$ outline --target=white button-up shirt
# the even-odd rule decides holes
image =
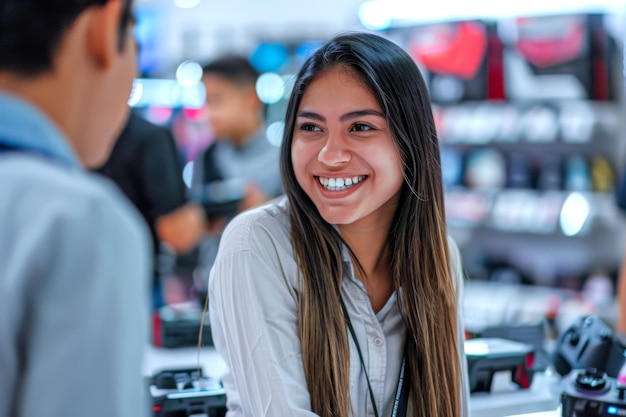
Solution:
[[[314,416],[310,409],[310,400],[303,368],[297,328],[298,313],[297,304],[298,273],[289,234],[288,201],[283,200],[246,212],[233,220],[225,231],[216,262],[211,272],[209,288],[210,317],[215,346],[224,359],[229,369],[223,380],[228,399],[229,417]],[[355,276],[352,264],[344,247],[343,258],[345,274],[342,284],[342,294],[363,355],[377,407],[382,417],[391,415],[403,354],[406,331],[395,292],[378,313],[374,313],[364,285]],[[374,415],[365,377],[354,342],[350,337],[350,390],[351,406],[355,416]],[[462,323],[459,316],[459,355],[462,366],[462,417],[469,415],[466,361],[463,350]],[[450,240],[451,258],[461,297],[462,277],[459,254],[455,244]]]

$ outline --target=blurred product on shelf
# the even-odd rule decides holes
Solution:
[[[612,39],[605,27],[605,16],[601,14],[584,14],[520,17],[504,25],[499,32],[504,46],[503,64],[506,94],[507,98],[525,100],[568,99],[615,100],[618,95],[616,66],[614,61],[617,50],[616,42]]]
[[[516,283],[480,280],[467,282],[463,312],[467,331],[474,336],[484,336],[487,329],[494,328],[544,325],[544,337],[553,337],[561,334],[580,317],[594,313],[604,321],[608,327],[614,328],[616,307],[613,297],[608,301],[604,299],[599,302],[587,291],[536,285],[521,285]],[[503,337],[516,339],[514,333],[494,335],[493,333],[486,333],[491,337]],[[510,268],[508,274],[516,274],[514,268]],[[530,339],[518,341],[532,343]]]
[[[572,155],[567,159],[566,164],[565,182],[564,187],[566,190],[575,191],[591,191],[591,179],[588,166],[584,158],[579,155]]]
[[[534,375],[535,347],[529,344],[517,342],[513,340],[493,337],[494,338],[476,338],[465,341],[465,354],[467,359],[471,393],[482,392],[491,392],[493,379],[497,372],[509,371],[511,375],[511,382],[515,383],[520,389],[530,389]]]
[[[153,315],[153,338],[152,343],[156,346],[167,348],[177,348],[182,347],[197,346],[200,341],[202,346],[213,346],[212,337],[208,313],[203,312],[202,306],[199,303],[191,301],[177,303],[171,303],[158,309]]]
[[[622,378],[610,378],[606,372],[591,368],[572,370],[562,381],[561,400],[562,417],[572,417],[583,416],[588,417],[621,416],[626,415],[626,387]]]
[[[422,68],[428,83],[433,101],[447,104],[465,101],[496,100],[590,100],[615,101],[620,97],[619,42],[608,28],[610,16],[600,13],[520,16],[511,19],[451,21],[393,27],[386,31],[387,35],[406,48]],[[539,104],[536,116],[542,120],[539,140],[548,140],[555,127],[554,117]]]
[[[433,100],[440,102],[455,102],[463,100],[479,100],[486,99],[487,80],[487,70],[486,65],[488,38],[488,28],[483,22],[445,22],[437,24],[417,26],[408,32],[405,49],[427,70],[426,78]]]
[[[599,317],[590,314],[581,316],[565,330],[560,334],[554,354],[554,362],[555,370],[564,376],[576,369],[593,368],[602,372],[606,372],[608,376],[617,377],[624,363],[626,348],[608,325]]]
[[[585,101],[576,102],[557,100],[553,100],[534,105],[533,102],[497,102],[493,101],[477,102],[468,102],[444,105],[434,103],[434,109],[437,116],[437,127],[440,138],[447,145],[494,145],[520,143],[548,145],[554,143],[577,145],[591,144],[596,139],[604,140],[613,138],[620,128],[619,117],[619,107],[612,103]]]
[[[506,183],[506,161],[502,153],[497,150],[488,148],[480,148],[469,153],[467,157],[465,172],[465,182],[470,188],[483,189],[496,189],[504,187]]]
[[[604,192],[606,193],[613,192],[615,188],[615,184],[616,180],[614,171],[606,157],[599,155],[597,155],[592,158],[591,165],[591,171],[592,189],[597,192]]]

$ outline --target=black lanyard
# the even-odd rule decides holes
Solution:
[[[405,417],[407,413],[408,397],[408,384],[405,383],[405,359],[406,355],[404,354],[403,356],[394,403],[392,411],[392,417]],[[340,301],[341,305],[348,329],[355,344],[361,365],[361,367],[365,375],[371,402],[375,417],[380,417],[378,411],[373,391],[358,340],[346,307],[342,298]]]

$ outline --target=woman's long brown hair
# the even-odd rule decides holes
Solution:
[[[457,417],[460,413],[461,378],[457,337],[457,298],[449,257],[438,141],[426,86],[413,60],[397,45],[379,36],[365,33],[352,33],[337,36],[320,48],[305,62],[298,75],[287,109],[285,132],[281,153],[281,170],[285,188],[290,204],[291,235],[295,258],[299,268],[299,333],[304,370],[313,411],[322,417],[350,417],[349,367],[350,357],[346,325],[340,304],[341,283],[343,275],[341,249],[345,243],[335,228],[324,221],[313,203],[296,181],[291,158],[291,147],[296,114],[303,94],[310,82],[331,68],[342,67],[357,75],[377,99],[386,116],[388,124],[403,161],[404,185],[400,194],[400,202],[387,238],[391,274],[395,289],[401,289],[400,305],[407,327],[407,344],[406,355],[410,388],[410,409],[412,416]]]

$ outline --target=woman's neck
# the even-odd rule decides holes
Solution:
[[[393,292],[393,283],[390,270],[389,259],[388,246],[386,245],[388,233],[388,227],[379,227],[372,229],[358,229],[340,226],[339,229],[346,243],[350,248],[361,266],[362,270],[355,266],[355,272],[356,278],[363,282],[369,296],[374,312],[378,312],[386,303]]]

